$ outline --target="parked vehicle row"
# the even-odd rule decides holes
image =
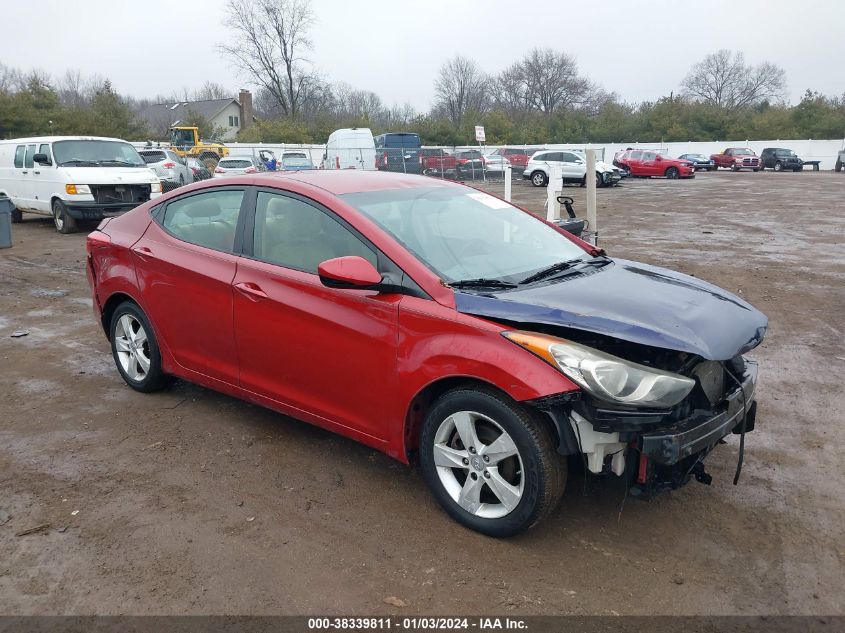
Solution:
[[[523,179],[530,180],[533,185],[539,187],[548,185],[553,167],[557,167],[562,174],[563,182],[577,183],[585,186],[587,175],[586,158],[579,153],[573,151],[555,150],[537,151],[526,164],[522,174]],[[618,183],[623,177],[619,169],[603,161],[596,161],[596,169],[595,176],[597,187],[610,186]]]

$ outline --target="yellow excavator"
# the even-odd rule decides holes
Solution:
[[[215,167],[218,161],[229,154],[229,150],[221,143],[207,143],[200,139],[197,126],[172,126],[170,130],[170,141],[171,149],[178,155],[182,157],[192,157],[198,159],[211,169]]]

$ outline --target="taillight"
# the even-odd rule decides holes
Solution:
[[[219,167],[215,167],[214,172],[215,173],[225,173],[223,169]]]
[[[176,164],[172,162],[167,162],[163,164],[163,167],[169,169],[175,168]]]
[[[254,173],[256,172],[256,168],[254,167],[249,167],[247,168],[246,168],[244,173]]]

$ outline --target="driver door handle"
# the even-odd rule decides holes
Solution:
[[[263,299],[267,298],[268,296],[257,284],[250,282],[240,282],[233,285],[237,290],[254,300]]]
[[[147,259],[153,255],[152,251],[149,247],[145,246],[138,246],[131,249],[133,253],[134,253],[143,259]]]

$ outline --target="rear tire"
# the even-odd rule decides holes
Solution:
[[[532,173],[531,178],[531,183],[536,187],[540,187],[548,185],[548,178],[544,172],[538,170]]]
[[[68,213],[66,205],[59,199],[54,199],[52,205],[52,212],[55,226],[58,232],[65,234],[75,233],[77,230],[76,220]]]
[[[503,394],[484,388],[458,388],[440,397],[427,414],[420,438],[420,455],[423,474],[437,501],[452,518],[467,527],[493,537],[508,537],[528,529],[554,510],[562,496],[566,480],[566,460],[556,452],[551,430],[530,416],[526,410]]]
[[[147,317],[137,304],[131,301],[125,301],[116,308],[111,319],[109,332],[113,356],[117,368],[126,383],[136,391],[147,393],[159,390],[166,385],[166,376],[163,372],[160,352],[154,331]]]

